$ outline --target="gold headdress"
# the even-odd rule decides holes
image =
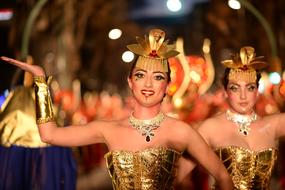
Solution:
[[[238,54],[233,55],[231,60],[226,60],[221,62],[225,67],[230,68],[228,79],[233,81],[242,80],[248,82],[256,82],[256,70],[258,70],[262,69],[267,66],[267,62],[263,61],[264,56],[254,57],[256,56],[254,48],[249,46],[245,46],[240,49],[240,53]]]
[[[136,37],[138,44],[132,44],[127,46],[128,49],[139,56],[139,57],[136,64],[137,67],[144,69],[159,70],[159,71],[168,72],[167,59],[171,57],[173,57],[179,54],[179,52],[175,50],[174,49],[174,45],[168,45],[168,40],[164,41],[165,37],[165,32],[159,29],[152,29],[149,34],[149,37],[145,36],[145,38]]]

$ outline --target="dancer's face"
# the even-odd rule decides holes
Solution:
[[[150,107],[161,103],[165,93],[166,93],[166,89],[168,84],[167,74],[164,72],[157,70],[150,70],[138,68],[136,66],[133,71],[131,76],[128,80],[129,85],[137,102],[144,106]]]
[[[251,83],[243,81],[229,81],[228,86],[227,84],[226,94],[228,101],[231,110],[240,114],[250,114],[253,110],[257,100],[258,96],[258,89],[256,83]]]

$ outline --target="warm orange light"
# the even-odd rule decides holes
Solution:
[[[282,81],[282,82],[279,89],[280,94],[285,97],[285,81]]]

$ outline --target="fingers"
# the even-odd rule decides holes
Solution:
[[[19,61],[15,59],[10,58],[5,56],[1,56],[0,58],[4,61],[5,61],[20,68],[25,71],[31,72],[33,74],[31,70],[31,69],[27,63],[20,61]]]
[[[19,61],[11,58],[5,57],[7,56],[2,56],[0,57],[2,60],[15,65],[17,66],[21,66],[20,67],[25,65],[27,63]]]
[[[31,65],[27,63],[14,59],[4,56],[1,56],[0,59],[2,59],[2,60],[14,65],[30,73],[34,76],[45,76],[45,74],[44,70],[40,67],[35,65]]]

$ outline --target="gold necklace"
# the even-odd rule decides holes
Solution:
[[[129,123],[132,127],[136,129],[140,132],[142,136],[146,136],[146,139],[144,139],[148,142],[151,140],[154,135],[154,134],[153,130],[158,129],[156,128],[160,127],[161,122],[163,121],[165,117],[163,113],[160,112],[160,113],[153,118],[145,120],[141,120],[134,117],[132,112],[131,116],[129,118]]]
[[[253,112],[249,115],[243,115],[231,112],[230,110],[227,110],[226,115],[227,120],[234,122],[239,128],[238,127],[238,132],[243,135],[246,136],[248,135],[251,129],[250,127],[251,123],[257,120],[257,114],[254,112]]]

